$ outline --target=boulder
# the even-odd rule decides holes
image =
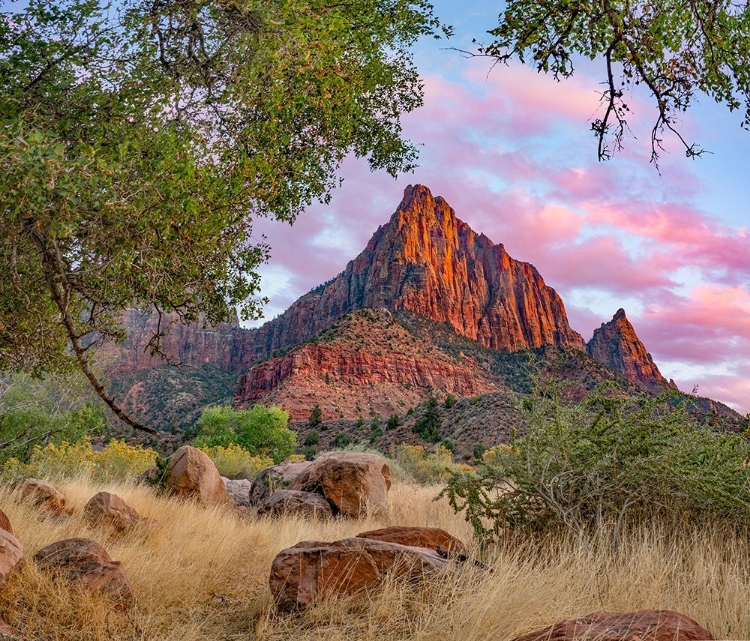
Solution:
[[[12,525],[8,517],[4,511],[0,510],[0,529],[4,530],[10,534],[14,534],[14,529],[13,531]]]
[[[236,507],[251,507],[250,495],[252,484],[251,482],[245,479],[230,480],[229,478],[222,477],[226,492],[229,497]]]
[[[216,467],[209,457],[202,451],[186,444],[172,454],[168,461],[165,486],[175,494],[179,496],[194,498],[205,505],[213,505],[227,503],[229,499],[221,477]]]
[[[387,506],[387,493],[391,485],[390,468],[386,460],[377,455],[351,452],[330,452],[314,460],[307,469],[300,473],[288,489],[320,493],[332,504],[334,514],[340,513],[357,519],[364,513],[375,514],[384,512]]]
[[[4,529],[0,529],[0,588],[4,586],[12,572],[22,563],[24,556],[24,551],[23,547],[13,534]]]
[[[260,505],[273,494],[276,490],[283,489],[288,489],[298,475],[310,467],[311,461],[301,461],[299,462],[292,462],[271,466],[260,471],[252,483],[250,499],[252,505]]]
[[[711,633],[689,617],[672,611],[642,610],[644,611],[621,613],[597,612],[574,619],[566,620],[544,629],[514,639],[514,641],[669,641],[701,641],[714,639]]]
[[[349,595],[378,586],[389,574],[408,580],[419,580],[446,567],[448,561],[432,550],[354,537],[330,543],[311,541],[303,541],[292,547],[282,550],[273,560],[269,580],[270,588],[280,610],[287,611],[308,607],[314,600],[337,595]]]
[[[324,497],[316,493],[291,490],[277,490],[258,508],[258,515],[291,515],[323,519],[332,517],[331,507]]]
[[[56,542],[41,549],[35,554],[34,559],[40,567],[59,573],[71,582],[84,588],[94,590],[105,594],[119,606],[125,608],[132,604],[134,594],[120,561],[113,561],[105,549],[95,541],[83,538],[74,538]]]
[[[137,511],[125,503],[118,495],[103,491],[93,496],[86,504],[83,511],[84,515],[89,522],[96,525],[101,524],[111,527],[118,531],[123,532],[137,525],[141,519]]]
[[[442,529],[426,527],[393,526],[385,528],[364,532],[356,535],[356,537],[399,544],[408,546],[428,548],[434,550],[449,554],[465,555],[469,552],[466,547],[461,541]]]
[[[13,489],[20,494],[21,498],[32,503],[37,507],[55,514],[61,514],[66,512],[66,500],[64,495],[61,490],[49,482],[39,479],[29,478],[13,484]]]

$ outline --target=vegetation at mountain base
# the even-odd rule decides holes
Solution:
[[[485,452],[479,474],[453,474],[443,492],[457,511],[462,511],[481,540],[496,538],[508,528],[536,531],[567,527],[580,536],[612,523],[615,537],[623,523],[647,523],[655,519],[673,523],[709,521],[739,527],[747,524],[750,517],[750,443],[741,435],[724,433],[707,426],[698,426],[689,419],[684,403],[673,404],[671,395],[631,397],[613,385],[605,385],[579,402],[569,402],[563,382],[542,379],[523,403],[529,421],[525,433],[507,444]]]
[[[308,421],[309,427],[314,428],[318,428],[322,423],[322,411],[319,404],[316,403],[310,414]]]
[[[204,448],[239,446],[254,456],[267,456],[277,463],[285,459],[293,453],[297,442],[297,434],[287,427],[289,416],[287,412],[277,407],[266,407],[257,405],[248,410],[235,410],[230,407],[213,407],[204,409],[197,423],[198,434],[194,442],[195,447]]]
[[[9,276],[0,282],[0,369],[40,374],[80,367],[99,395],[119,418],[136,429],[155,431],[128,416],[99,381],[90,360],[101,341],[124,339],[118,316],[128,307],[175,315],[182,321],[213,323],[232,319],[238,306],[244,319],[258,316],[258,269],[269,249],[253,239],[252,219],[265,214],[290,223],[310,202],[327,199],[342,160],[349,152],[394,175],[415,165],[416,148],[401,137],[400,115],[422,104],[422,87],[408,47],[420,36],[447,34],[425,0],[372,0],[341,4],[292,0],[268,3],[127,0],[114,6],[95,0],[33,0],[0,13],[0,219],[0,267]],[[149,344],[158,353],[166,323],[160,323]]]
[[[242,478],[252,480],[261,470],[274,464],[275,460],[268,456],[260,454],[254,455],[246,448],[236,443],[232,443],[226,446],[203,446],[199,449],[205,452],[215,465],[222,476],[232,479]]]
[[[648,92],[656,108],[656,116],[650,136],[651,160],[657,167],[666,133],[678,139],[688,158],[700,157],[705,151],[695,143],[685,139],[680,130],[679,117],[692,106],[697,96],[706,95],[731,111],[743,110],[742,127],[750,127],[750,12],[747,5],[729,0],[663,0],[659,2],[615,0],[598,0],[592,3],[555,0],[510,0],[500,17],[498,26],[488,32],[495,39],[479,46],[474,55],[493,57],[498,63],[516,59],[534,66],[538,71],[552,74],[556,80],[570,78],[579,59],[600,60],[604,63],[600,113],[590,125],[598,143],[598,158],[605,161],[622,149],[624,138],[630,133],[629,122],[631,111],[626,98],[639,84]]]

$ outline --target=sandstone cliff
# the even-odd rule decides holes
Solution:
[[[662,376],[651,355],[637,336],[631,323],[627,318],[623,309],[619,309],[610,322],[602,324],[600,328],[595,330],[592,338],[585,347],[591,357],[607,366],[627,379],[650,391],[658,393],[670,388],[676,388],[674,382],[669,382]]]
[[[316,402],[322,408],[324,421],[363,416],[380,415],[403,414],[411,407],[434,394],[440,399],[451,393],[458,397],[472,396],[504,388],[503,384],[492,380],[473,359],[452,357],[429,343],[419,342],[386,311],[365,309],[348,315],[314,341],[296,347],[287,353],[252,367],[239,379],[235,395],[235,407],[247,407],[255,403],[282,405],[290,413],[293,420],[307,420]]]

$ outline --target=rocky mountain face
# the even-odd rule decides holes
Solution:
[[[451,356],[434,345],[418,341],[383,308],[376,310],[366,309],[348,314],[314,341],[297,346],[285,354],[251,367],[239,379],[235,395],[235,407],[248,407],[256,403],[281,406],[290,412],[292,420],[306,420],[315,405],[319,403],[325,421],[363,416],[402,414],[433,394],[443,399],[448,394],[463,397],[496,391],[504,385],[492,379],[472,358]]]
[[[197,325],[171,324],[162,343],[169,360],[199,370],[214,398],[227,383],[215,384],[215,369],[241,376],[235,392],[235,403],[242,407],[257,402],[283,404],[297,418],[308,415],[316,399],[325,399],[327,416],[345,420],[366,410],[385,414],[417,402],[432,393],[468,396],[497,389],[509,381],[500,357],[489,364],[493,375],[466,356],[473,348],[433,352],[435,338],[418,333],[419,349],[413,353],[414,335],[409,339],[393,334],[408,331],[403,327],[383,329],[383,314],[415,318],[445,329],[470,344],[499,355],[551,349],[578,349],[631,382],[653,392],[669,387],[622,311],[596,331],[588,344],[570,327],[562,300],[545,282],[534,266],[511,258],[503,246],[472,230],[441,197],[435,197],[424,185],[409,186],[391,219],[377,230],[363,251],[338,276],[298,299],[286,312],[257,329],[242,329],[235,321],[210,329]],[[165,363],[160,356],[152,356],[146,345],[157,329],[157,317],[130,311],[123,318],[130,335],[124,344],[104,349],[105,359],[122,394],[148,413],[143,389],[130,389],[122,382],[128,373],[148,371]],[[349,314],[358,310],[377,310],[377,322]],[[339,322],[338,337],[322,338]],[[199,407],[200,397],[188,403]]]
[[[661,374],[652,357],[638,337],[624,310],[619,309],[610,322],[601,324],[600,328],[595,330],[592,339],[586,344],[586,351],[594,359],[610,368],[631,382],[635,383],[647,390],[658,393],[670,388],[676,389],[674,382],[666,380]]]

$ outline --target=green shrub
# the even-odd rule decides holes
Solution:
[[[317,445],[319,442],[319,434],[317,431],[313,430],[306,435],[302,444],[306,447],[311,447]]]
[[[452,394],[450,393],[445,397],[444,402],[444,408],[449,409],[455,405],[457,401],[456,397]]]
[[[320,426],[322,423],[322,410],[317,402],[314,407],[311,411],[308,421],[308,425],[313,428]]]
[[[241,478],[252,480],[261,470],[274,464],[274,460],[266,456],[254,455],[240,445],[232,444],[225,446],[203,447],[201,448],[213,461],[221,475],[231,479]]]
[[[676,405],[672,395],[628,397],[613,385],[604,386],[577,404],[561,402],[566,393],[560,384],[548,381],[539,383],[523,403],[530,422],[526,435],[484,454],[485,464],[479,475],[453,474],[444,492],[456,511],[463,511],[479,538],[495,537],[505,528],[527,528],[539,530],[565,526],[581,534],[605,523],[615,524],[615,538],[622,522],[664,519],[669,521],[724,522],[731,524],[747,524],[750,519],[750,444],[738,435],[721,433],[691,423],[684,404]]]
[[[370,445],[376,442],[383,435],[383,431],[381,428],[377,427],[377,428],[371,430],[369,438]]]
[[[398,415],[394,414],[389,417],[389,418],[387,422],[387,430],[392,430],[397,428],[400,424],[400,419]]]
[[[476,463],[481,463],[483,460],[483,454],[487,451],[487,447],[481,443],[479,443],[474,445],[473,452],[473,458]]]
[[[453,452],[454,448],[454,446],[453,442],[449,439],[442,439],[440,446],[451,452]]]
[[[292,454],[296,445],[297,434],[288,428],[289,413],[279,408],[256,405],[249,410],[236,410],[226,406],[205,408],[197,422],[198,434],[193,445],[199,448],[238,445],[254,456],[269,456],[277,464]]]
[[[351,438],[344,432],[339,432],[333,440],[333,445],[338,448],[343,448],[351,444]]]
[[[412,428],[413,432],[418,434],[425,440],[435,443],[441,440],[441,436],[440,429],[441,421],[438,409],[438,401],[433,395],[425,403],[425,413],[417,420]]]
[[[364,427],[364,421],[363,417],[360,416],[357,420],[355,424],[355,427],[359,429]]]
[[[436,446],[433,452],[426,454],[424,447],[402,444],[397,449],[395,458],[400,467],[414,479],[417,483],[428,484],[444,483],[449,477],[451,473],[470,473],[471,467],[455,463],[451,451],[440,445]]]

